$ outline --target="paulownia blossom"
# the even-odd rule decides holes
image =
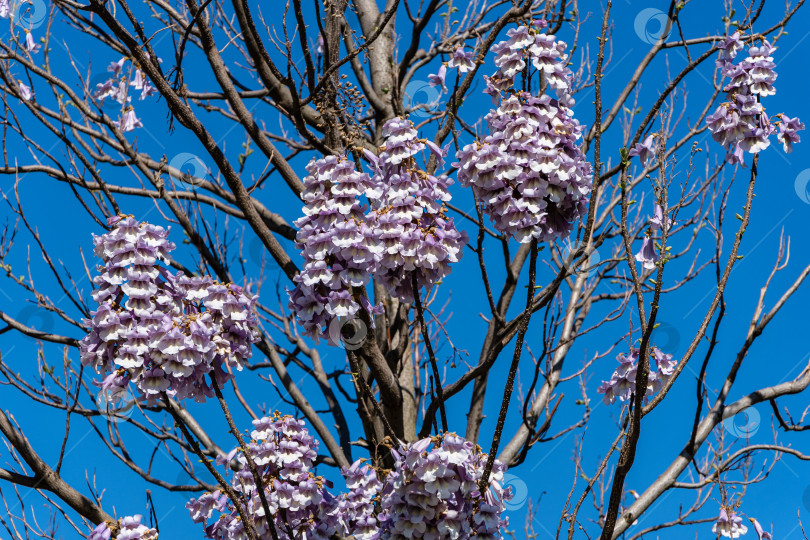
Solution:
[[[452,200],[448,190],[453,181],[445,175],[436,176],[428,173],[417,163],[416,156],[427,149],[436,157],[439,167],[443,164],[444,152],[430,141],[419,139],[410,120],[394,117],[383,126],[384,143],[378,157],[366,152],[374,170],[373,181],[381,192],[381,196],[370,201],[372,208],[367,218],[371,227],[378,233],[382,248],[375,278],[394,296],[405,302],[414,302],[412,279],[415,276],[418,288],[429,288],[451,272],[450,264],[460,261],[463,247],[468,241],[466,233],[457,231],[453,218],[447,216],[447,207],[443,204]]]
[[[727,93],[727,101],[720,104],[713,114],[707,117],[706,121],[714,139],[727,150],[726,161],[732,164],[744,164],[744,152],[755,154],[770,146],[770,136],[778,132],[777,138],[783,145],[785,152],[791,152],[793,143],[799,142],[798,131],[804,129],[804,125],[796,118],[790,118],[780,114],[775,116],[778,120],[773,124],[760,102],[761,98],[775,94],[774,82],[777,77],[772,55],[776,48],[762,38],[760,46],[749,46],[747,58],[735,65],[734,60],[743,46],[740,33],[736,31],[720,45],[722,53],[717,62],[723,77],[730,79],[724,89]]]
[[[743,523],[742,519],[733,509],[724,507],[720,509],[720,514],[712,528],[712,532],[716,535],[721,535],[733,539],[735,539],[747,533],[748,529]]]
[[[125,57],[110,63],[106,70],[112,74],[108,80],[96,84],[96,88],[92,92],[92,97],[103,103],[105,99],[111,98],[122,105],[121,117],[113,123],[125,133],[144,126],[137,116],[131,103],[133,98],[129,93],[129,86],[140,91],[139,100],[143,100],[155,94],[158,90],[151,83],[142,70],[133,63],[129,71],[130,76],[134,69],[134,74],[128,82],[128,77],[124,72],[124,65],[131,59]]]
[[[489,135],[464,147],[457,155],[460,184],[473,187],[475,196],[482,203],[496,230],[525,243],[533,240],[550,241],[570,233],[572,223],[583,216],[592,182],[591,167],[577,142],[584,127],[573,117],[571,93],[571,72],[566,66],[565,43],[534,28],[520,27],[507,31],[509,39],[492,46],[498,71],[486,80],[488,93],[499,107],[490,111],[486,118]],[[555,97],[544,93],[532,94],[515,87],[517,74],[524,72],[528,61],[541,73],[541,90],[554,89]]]
[[[617,398],[621,401],[627,401],[636,390],[636,378],[638,366],[639,349],[633,349],[629,355],[620,354],[616,357],[620,364],[608,381],[604,381],[596,392],[605,394],[602,401],[606,404],[613,404]],[[650,366],[655,365],[657,371],[649,370],[645,398],[660,390],[674,372],[677,361],[672,360],[672,355],[664,353],[654,346],[650,355]]]
[[[165,266],[175,245],[168,240],[168,230],[146,223],[140,223],[131,216],[115,216],[107,221],[113,230],[103,235],[94,237],[95,253],[104,262],[94,280],[93,298],[99,305],[90,320],[83,320],[89,331],[79,344],[82,362],[107,375],[100,386],[109,400],[116,400],[132,380],[148,404],[153,404],[163,393],[182,399],[190,396],[201,402],[214,394],[204,378],[211,373],[221,386],[230,378],[225,366],[239,369],[252,354],[251,344],[259,340],[253,308],[257,297],[248,296],[238,285],[217,282],[206,276],[199,277],[173,273]]]
[[[346,481],[346,491],[335,496],[326,489],[332,485],[312,470],[319,443],[310,436],[302,421],[277,414],[254,420],[248,450],[261,477],[272,521],[268,521],[245,455],[235,451],[235,458],[241,467],[231,478],[231,488],[247,498],[246,510],[252,525],[262,540],[272,538],[271,522],[280,540],[305,539],[314,540],[351,536],[357,540],[378,540],[415,538],[502,539],[500,529],[508,523],[501,515],[512,492],[501,487],[505,465],[495,460],[489,489],[482,495],[477,487],[487,456],[471,443],[453,434],[424,439],[391,451],[395,461],[393,471],[379,471],[360,460],[341,471]],[[244,539],[244,524],[231,500],[218,489],[191,500],[186,506],[193,520],[204,525],[207,538],[229,540]]]
[[[142,515],[135,515],[122,518],[116,523],[112,524],[112,530],[109,523],[104,522],[100,524],[91,531],[87,540],[110,540],[113,530],[118,531],[114,540],[158,540],[158,534],[155,529],[147,527],[141,523]]]
[[[363,300],[368,311],[373,310],[365,296],[360,296],[358,301],[352,293],[352,287],[361,287],[368,283],[379,259],[381,248],[378,232],[372,229],[365,216],[366,206],[360,202],[359,197],[378,198],[382,191],[367,174],[358,172],[354,163],[343,156],[328,156],[308,163],[306,169],[309,174],[303,179],[304,216],[294,223],[299,229],[296,236],[296,245],[300,250],[305,262],[301,272],[292,279],[297,284],[289,294],[289,307],[297,314],[306,334],[316,339],[321,335],[328,337],[328,326],[334,318],[353,317],[360,309]]]
[[[418,166],[415,157],[427,148],[435,154],[440,164],[444,153],[429,141],[419,139],[410,121],[395,116],[383,126],[384,145],[378,155],[366,152],[374,175],[357,172],[355,163],[342,156],[330,156],[311,162],[307,167],[308,176],[304,178],[304,216],[294,223],[299,227],[296,244],[305,260],[304,268],[294,279],[296,286],[290,293],[289,307],[297,314],[308,336],[330,338],[329,331],[332,320],[356,316],[362,307],[370,317],[379,312],[359,289],[373,277],[392,295],[406,302],[413,302],[413,276],[419,288],[429,288],[450,273],[450,265],[460,259],[467,235],[457,230],[444,205],[451,198],[447,188],[453,183],[448,177],[430,175]],[[370,208],[359,200],[364,196],[370,203]]]

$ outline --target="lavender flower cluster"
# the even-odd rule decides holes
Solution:
[[[739,32],[735,32],[720,44],[722,54],[717,63],[723,77],[730,79],[724,89],[727,93],[727,101],[720,104],[713,114],[707,117],[706,121],[715,141],[721,144],[727,151],[726,159],[729,164],[744,164],[744,152],[756,154],[770,146],[770,136],[777,132],[777,140],[782,143],[785,152],[791,152],[793,144],[800,141],[797,132],[804,129],[804,124],[797,118],[791,118],[781,114],[775,115],[776,121],[772,122],[760,102],[760,98],[775,94],[774,82],[777,77],[772,55],[776,48],[763,38],[760,46],[751,45],[748,50],[748,56],[738,64],[733,62],[744,46]]]
[[[294,278],[296,285],[290,293],[289,308],[297,314],[306,333],[316,339],[320,335],[330,338],[328,329],[333,320],[355,316],[362,307],[370,316],[379,309],[372,307],[366,296],[352,289],[366,285],[373,275],[393,296],[407,302],[413,301],[412,276],[416,276],[418,287],[428,288],[450,273],[450,264],[458,261],[467,238],[465,233],[457,231],[443,204],[451,199],[447,187],[453,182],[447,177],[428,174],[416,164],[415,156],[427,147],[441,160],[443,152],[429,141],[420,140],[410,121],[396,117],[382,126],[385,143],[378,156],[368,151],[366,155],[372,165],[373,175],[358,172],[353,162],[342,156],[330,156],[311,162],[307,167],[308,176],[304,178],[304,216],[294,223],[300,228],[295,241],[305,260],[302,272]],[[372,203],[368,207],[359,201],[364,196]]]
[[[147,527],[141,523],[142,515],[135,515],[122,518],[113,524],[103,522],[94,528],[88,536],[88,540],[110,540],[111,537],[117,540],[158,540],[158,534],[155,529]],[[115,532],[115,536],[111,535]]]
[[[309,174],[303,180],[304,216],[294,223],[299,229],[296,238],[296,246],[300,249],[305,262],[301,272],[292,279],[297,285],[290,293],[289,306],[297,315],[306,333],[317,340],[319,334],[326,335],[328,325],[334,317],[353,317],[361,307],[351,293],[351,287],[365,286],[376,266],[381,251],[378,233],[368,224],[364,213],[366,208],[357,197],[365,196],[370,199],[380,197],[381,191],[367,174],[358,172],[354,162],[343,157],[328,156],[308,163],[306,169]]]
[[[618,354],[617,359],[620,364],[608,381],[604,381],[596,392],[605,394],[602,401],[606,404],[613,404],[617,398],[621,401],[627,401],[635,391],[638,365],[639,349],[633,349],[629,355]],[[673,360],[672,355],[661,352],[657,347],[653,347],[651,357],[656,367],[656,371],[649,371],[645,398],[661,389],[674,372],[677,361]]]
[[[246,500],[245,510],[252,520],[252,524],[261,539],[272,537],[271,525],[280,539],[289,540],[301,538],[325,540],[337,532],[340,525],[337,514],[339,502],[326,491],[327,481],[312,472],[313,462],[317,454],[318,443],[309,434],[302,421],[276,413],[273,417],[264,417],[253,421],[254,428],[248,450],[262,480],[264,494],[273,520],[269,522],[251,470],[247,465],[247,458],[242,452],[233,452],[229,460],[236,459],[241,468],[232,475],[231,488]],[[219,539],[245,539],[245,524],[233,503],[226,494],[216,491],[191,500],[187,505],[194,523],[204,523],[206,538]],[[220,515],[208,526],[208,521],[215,511]]]
[[[466,233],[456,230],[453,219],[446,215],[447,209],[444,203],[452,199],[447,188],[454,182],[445,175],[433,176],[418,166],[414,157],[427,148],[434,154],[440,167],[445,153],[430,141],[419,139],[411,121],[395,117],[382,126],[385,142],[378,157],[366,152],[374,171],[373,181],[381,188],[381,196],[372,200],[372,210],[368,217],[382,245],[381,254],[375,276],[392,295],[406,302],[414,301],[411,279],[415,274],[418,287],[429,288],[450,273],[450,264],[458,262],[467,239]]]
[[[277,413],[273,416],[255,420],[248,451],[262,478],[265,495],[277,536],[281,539],[305,538],[313,540],[326,539],[333,535],[351,536],[358,540],[392,540],[424,538],[501,538],[500,529],[507,521],[500,516],[512,491],[501,488],[505,466],[496,460],[489,490],[482,496],[477,487],[486,459],[471,443],[451,434],[423,440],[392,450],[396,468],[381,479],[374,468],[360,460],[341,471],[346,481],[347,491],[335,497],[328,492],[329,482],[312,472],[313,461],[317,454],[318,443],[309,434],[302,421]],[[206,538],[232,540],[244,538],[244,524],[231,500],[219,490],[190,500],[186,506],[195,523],[204,523]],[[246,500],[245,508],[260,539],[272,538],[272,533],[245,456],[234,453],[242,468],[233,475],[230,487]],[[232,459],[233,455],[217,461],[221,464]],[[218,517],[208,524],[216,512]]]
[[[382,526],[381,539],[441,538],[466,539],[474,537],[478,539],[501,539],[500,529],[508,524],[507,519],[501,517],[506,501],[512,498],[511,487],[504,490],[501,485],[506,466],[496,460],[492,471],[490,488],[482,495],[478,487],[487,457],[478,451],[472,443],[452,434],[446,434],[437,440],[426,438],[393,452],[396,466],[386,479],[381,496],[381,513],[379,517]]]
[[[115,122],[116,126],[124,132],[128,132],[144,125],[137,116],[131,103],[133,98],[128,95],[130,86],[140,91],[139,99],[143,100],[157,92],[156,87],[152,85],[142,70],[133,65],[128,72],[131,79],[128,83],[128,76],[124,74],[124,65],[130,59],[123,57],[115,62],[111,62],[107,69],[112,75],[108,80],[97,84],[92,94],[93,97],[103,103],[105,99],[110,98],[121,104],[121,117]],[[135,74],[131,76],[134,68]]]
[[[147,402],[152,405],[163,392],[179,399],[191,397],[200,402],[214,395],[204,377],[211,372],[220,386],[231,376],[223,369],[227,366],[238,368],[252,355],[251,344],[259,340],[253,308],[256,300],[237,285],[219,283],[206,276],[200,277],[186,276],[181,272],[174,274],[158,262],[169,263],[169,254],[176,246],[168,240],[168,230],[146,223],[140,223],[131,216],[116,216],[107,221],[114,229],[103,235],[94,237],[95,253],[104,263],[93,280],[96,287],[92,295],[98,306],[91,319],[84,321],[89,333],[79,343],[82,362],[103,373],[109,372],[101,385],[109,400],[114,401],[125,392],[129,382],[133,381]]]
[[[548,242],[570,233],[572,223],[584,214],[592,183],[592,169],[577,142],[584,128],[573,116],[571,93],[571,72],[566,66],[566,44],[540,31],[546,25],[540,20],[533,29],[523,26],[507,31],[508,39],[493,46],[497,71],[492,77],[486,78],[487,92],[499,106],[486,114],[489,135],[464,147],[457,155],[460,184],[473,187],[475,196],[481,201],[496,230],[523,243],[536,239]],[[517,73],[527,73],[527,60],[542,74],[539,95],[515,89]],[[555,89],[555,98],[544,93],[546,89]]]

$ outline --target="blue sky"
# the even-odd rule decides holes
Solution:
[[[718,389],[744,338],[760,289],[773,265],[781,231],[791,240],[790,264],[774,278],[765,306],[771,306],[808,262],[807,220],[810,216],[810,164],[803,144],[787,155],[775,142],[761,154],[758,186],[750,224],[739,253],[745,256],[733,271],[726,295],[728,311],[708,378],[709,396]],[[534,527],[541,539],[553,535],[574,475],[572,461],[574,442],[583,435],[582,466],[591,475],[615,435],[619,407],[603,405],[595,389],[617,366],[612,353],[588,370],[587,392],[593,410],[587,431],[578,430],[553,441],[535,446],[526,462],[510,472],[518,498],[510,507],[511,528],[522,529],[528,499],[538,502]],[[120,514],[147,513],[145,489],[151,489],[163,538],[201,538],[183,507],[186,495],[162,492],[120,464],[101,443],[86,421],[75,419],[67,446],[66,480],[86,493],[85,476],[94,474],[107,511]],[[83,273],[79,247],[92,259],[91,233],[100,233],[65,186],[31,173],[20,180],[19,191],[29,221],[35,224],[46,247],[79,281]],[[796,377],[810,354],[806,339],[808,291],[801,288],[753,347],[730,396],[731,401],[758,388]],[[626,487],[641,492],[677,455],[687,439],[695,409],[695,377],[706,346],[701,346],[664,404],[646,419],[635,465]],[[741,509],[783,538],[801,538],[795,513],[810,514],[809,465],[784,456],[765,482],[748,487]],[[610,105],[648,49],[658,30],[655,9],[664,9],[664,2],[615,1],[612,58],[604,71],[604,102]],[[810,106],[806,97],[810,10],[802,9],[778,44],[776,94],[765,101],[769,114],[781,112],[810,121]],[[477,313],[487,309],[474,254],[468,252],[441,289],[439,303],[449,297],[453,315],[447,327],[458,347],[469,351],[467,362],[476,362],[486,326]],[[659,317],[669,350],[678,359],[685,351],[715,290],[712,269],[663,301]],[[171,159],[190,153],[212,168],[197,141],[180,126],[168,137],[164,101],[153,98],[136,104],[146,127],[128,135],[142,150]],[[43,458],[54,464],[59,450],[65,415],[25,401],[15,390],[0,389],[0,409],[11,411]],[[0,308],[36,327],[78,335],[77,331],[24,304],[26,297],[9,281],[0,282]],[[691,2],[684,10],[680,21],[687,38],[722,32],[722,2]],[[587,337],[570,351],[564,375],[572,373],[585,358],[610,347],[628,327],[627,316]],[[687,58],[681,50],[671,50],[655,60],[641,82],[640,106],[654,102],[669,73],[675,73]],[[30,380],[36,372],[37,345],[10,332],[0,336],[0,352],[14,370]],[[250,402],[271,410],[293,413],[270,385],[245,372],[237,376]],[[255,195],[270,208],[291,221],[300,215],[300,206],[276,177]],[[119,57],[85,39],[71,40],[69,49],[85,70],[98,73]],[[748,421],[751,443],[773,443],[770,407],[761,404],[727,428],[730,435]],[[680,504],[691,504],[693,492],[673,491],[663,496],[631,531],[676,517]],[[500,398],[493,390],[503,388],[510,349],[493,368],[490,393],[480,442],[488,448]],[[689,108],[686,117],[693,118],[711,91],[712,62],[686,78]],[[224,419],[214,403],[189,405],[191,410],[223,447],[230,446]],[[557,432],[582,415],[575,381],[559,388],[566,396],[550,432]],[[211,116],[208,127],[234,161],[245,136],[227,122]],[[748,171],[740,169],[731,190],[726,227],[726,254],[738,222],[732,216],[742,208]],[[60,306],[69,307],[31,245],[32,277]],[[128,426],[120,425],[134,460],[145,464],[154,449],[147,438]],[[588,43],[594,53],[601,14],[600,3],[587,1],[580,9],[593,11],[583,26],[580,50]],[[490,108],[489,97],[481,95],[482,81],[461,109],[463,117],[472,123]],[[120,198],[126,212],[160,225],[165,222],[150,202]],[[465,391],[448,404],[452,430],[463,433],[470,393]],[[30,235],[22,233],[8,259],[16,276],[25,273],[26,245],[31,244]],[[622,131],[617,121],[604,136],[603,159],[617,162]],[[587,89],[576,96],[575,116],[589,127],[593,121],[593,92]],[[436,97],[424,83],[439,64],[421,70],[410,86],[414,102]],[[162,478],[183,483],[187,480],[158,450],[154,469]],[[262,288],[262,300],[273,305],[277,278],[283,293],[286,283],[274,266]],[[685,535],[710,537],[710,524],[661,531],[662,539]],[[45,517],[47,504],[37,494],[21,488],[24,506]],[[258,250],[253,235],[245,236],[247,275],[256,271]],[[321,348],[327,370],[345,364],[341,348]],[[771,26],[781,14],[783,6],[773,2],[764,10],[758,29]],[[210,74],[193,70],[185,75],[190,87],[212,87]],[[806,452],[810,447],[800,434],[779,434],[780,442]],[[171,231],[182,260],[190,262],[190,250],[177,226]],[[488,248],[492,281],[502,278],[496,244]],[[808,403],[806,396],[779,400],[797,416]],[[697,519],[717,516],[717,492],[696,515]],[[456,187],[454,203],[464,210],[472,206],[471,193]],[[60,366],[62,353],[59,347],[44,346],[48,364]],[[539,316],[529,330],[528,344],[537,350],[541,328]],[[259,174],[265,165],[255,152],[248,161],[248,174]],[[503,437],[507,441],[518,425],[514,402]],[[723,151],[705,134],[696,139],[716,157]],[[695,247],[709,251],[713,239],[703,230]],[[277,123],[271,111],[257,109],[255,114],[272,127]],[[321,400],[318,389],[303,388],[317,409]],[[13,179],[6,177],[1,190],[13,198]],[[299,157],[291,161],[302,176],[307,158]],[[771,454],[758,454],[755,469],[774,458]],[[54,58],[66,58],[62,46],[53,42]],[[604,313],[596,309],[585,323],[594,325]],[[669,276],[682,274],[684,262],[676,261]],[[155,45],[169,57],[170,40]],[[31,158],[21,147],[17,159],[28,164]],[[459,361],[459,368],[447,372],[453,381],[465,366]],[[239,424],[249,428],[248,416],[236,413]],[[581,518],[594,517],[588,501]],[[10,501],[11,487],[0,483],[0,488]],[[530,361],[524,354],[523,373],[529,373]],[[559,37],[570,42],[570,30],[563,29]],[[336,480],[335,472],[324,468],[318,471]],[[77,537],[64,527],[63,538]],[[70,350],[69,357],[78,363],[78,353]],[[541,271],[541,279],[548,279],[550,271]],[[40,99],[49,99],[44,86]],[[694,174],[703,174],[702,162]],[[6,206],[2,212],[14,221]],[[8,458],[0,449],[0,462]]]

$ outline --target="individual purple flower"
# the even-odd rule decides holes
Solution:
[[[8,18],[10,12],[9,7],[8,0],[0,0],[0,18]]]
[[[122,57],[120,60],[110,63],[107,68],[107,71],[113,73],[113,78],[117,78],[120,76],[123,69],[123,66],[127,59],[126,57]]]
[[[643,164],[646,166],[650,160],[655,158],[656,151],[654,142],[658,134],[654,133],[647,136],[643,142],[636,143],[628,153],[628,157],[633,157],[638,156]]]
[[[34,93],[32,89],[21,81],[17,80],[20,90],[20,95],[22,99],[26,101],[30,101],[34,97]]]
[[[654,215],[649,218],[649,222],[650,226],[653,231],[657,231],[664,226],[664,215],[663,208],[659,205],[655,204]],[[667,216],[666,220],[667,228],[671,225],[671,221]]]
[[[443,92],[447,92],[447,88],[445,84],[445,80],[447,68],[446,64],[442,64],[439,69],[437,74],[432,74],[428,75],[429,82],[430,86],[440,86]]]
[[[725,38],[722,43],[717,46],[721,51],[721,55],[716,62],[717,67],[723,68],[727,63],[733,62],[739,52],[744,48],[739,31],[735,31],[732,35]]]
[[[758,537],[758,540],[772,540],[772,534],[764,530],[760,523],[754,518],[749,518],[754,527],[756,533]]]
[[[157,540],[158,534],[155,529],[147,527],[141,523],[142,517],[141,515],[123,517],[119,520],[120,528],[115,540]]]
[[[649,237],[645,237],[643,240],[641,249],[635,256],[636,261],[642,263],[644,269],[651,270],[655,268],[657,262],[661,259],[655,249],[654,240]]]
[[[712,528],[713,534],[720,535],[733,539],[735,539],[742,535],[746,534],[748,530],[744,524],[742,518],[736,514],[734,510],[723,507],[720,511],[720,514]]]
[[[41,48],[41,45],[35,42],[32,34],[27,30],[25,32],[25,48],[27,52],[34,54],[38,53]]]
[[[106,522],[102,522],[94,528],[88,537],[88,540],[110,540],[111,535],[111,531],[108,526]]]
[[[118,121],[115,121],[115,125],[125,133],[132,131],[136,128],[144,127],[142,123],[137,117],[134,109],[130,106],[124,110],[122,119]]]
[[[782,114],[782,116],[778,126],[779,132],[777,135],[777,140],[782,143],[784,151],[789,154],[792,150],[792,145],[801,141],[797,132],[805,129],[804,124],[797,118],[790,118]]]
[[[465,51],[464,46],[459,46],[452,54],[447,64],[448,69],[458,68],[459,72],[463,74],[473,70],[475,68],[474,57],[474,51]]]

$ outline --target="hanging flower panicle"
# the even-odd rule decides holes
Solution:
[[[566,66],[566,44],[541,31],[543,24],[532,27],[521,26],[506,33],[509,39],[492,46],[498,71],[487,79],[487,92],[499,106],[485,116],[489,135],[464,147],[457,155],[460,184],[471,187],[498,231],[523,243],[533,240],[550,241],[570,233],[572,224],[584,214],[592,183],[592,169],[577,142],[584,128],[573,116],[571,92],[571,72]],[[527,69],[527,61],[542,74],[540,91],[537,95],[515,88],[517,75]],[[555,90],[554,97],[545,93],[546,88]]]
[[[407,538],[502,539],[501,530],[508,522],[502,515],[512,490],[502,488],[505,465],[495,460],[489,489],[482,495],[477,487],[487,458],[475,445],[453,434],[424,439],[392,450],[395,466],[393,471],[386,471],[380,476],[375,468],[361,460],[342,470],[347,490],[335,496],[329,493],[330,483],[312,471],[318,444],[309,434],[302,421],[278,414],[256,420],[247,449],[263,480],[266,498],[278,537],[282,540],[298,539],[325,540],[336,535],[361,540],[398,540]],[[190,500],[186,507],[195,523],[203,523],[207,538],[222,540],[244,539],[244,523],[229,498],[218,490]],[[232,457],[242,466],[230,479],[233,490],[247,497],[246,510],[261,539],[271,538],[270,528],[252,475],[242,452],[234,452]]]
[[[714,139],[726,149],[726,162],[733,164],[744,164],[744,153],[758,153],[770,146],[770,136],[776,134],[786,153],[792,151],[792,145],[800,141],[797,132],[804,129],[804,124],[797,118],[790,118],[782,114],[773,115],[774,121],[769,117],[761,103],[761,98],[776,94],[774,83],[777,77],[772,54],[777,49],[762,37],[760,46],[751,45],[748,49],[748,56],[737,64],[733,62],[744,47],[740,32],[735,32],[720,45],[721,55],[716,62],[723,77],[730,82],[723,88],[727,93],[727,100],[719,105],[713,114],[705,119]]]
[[[381,190],[367,174],[358,172],[353,162],[342,156],[328,156],[308,163],[306,170],[309,174],[303,180],[305,189],[302,195],[305,203],[303,217],[294,222],[299,229],[296,238],[296,246],[300,249],[305,262],[302,271],[292,279],[297,284],[290,294],[289,308],[297,314],[306,334],[316,339],[320,336],[327,337],[329,325],[334,318],[353,317],[360,310],[363,299],[356,300],[351,288],[367,285],[382,253],[378,233],[370,226],[364,213],[368,208],[358,200],[362,196],[372,199],[380,196]],[[365,309],[372,311],[370,304]]]
[[[85,322],[89,332],[79,343],[82,363],[108,375],[100,385],[107,398],[114,401],[132,380],[150,405],[163,393],[181,399],[191,397],[200,402],[214,395],[204,378],[211,372],[221,386],[230,378],[225,367],[240,368],[252,355],[252,344],[259,339],[254,311],[256,297],[249,296],[239,285],[217,282],[206,276],[187,276],[180,272],[174,274],[165,266],[175,245],[168,240],[169,231],[158,226],[139,222],[131,216],[117,216],[107,220],[112,230],[104,235],[94,236],[95,254],[104,261],[93,280],[95,287],[92,296],[99,306]]]
[[[445,203],[451,200],[448,188],[454,182],[445,175],[436,176],[428,173],[417,164],[416,156],[427,148],[433,154],[441,167],[445,152],[428,140],[420,139],[410,120],[394,117],[383,126],[384,145],[377,156],[366,152],[374,170],[373,181],[382,194],[373,200],[367,218],[370,226],[379,233],[382,250],[375,276],[391,295],[405,302],[413,302],[412,276],[416,277],[418,287],[428,289],[451,272],[450,266],[461,258],[462,250],[468,239],[466,233],[457,231],[453,218],[448,217]]]

